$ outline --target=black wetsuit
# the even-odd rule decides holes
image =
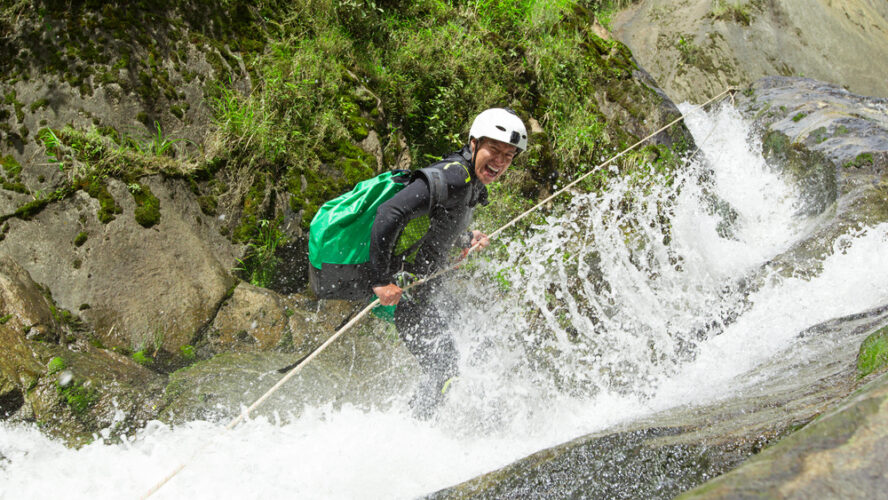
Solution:
[[[487,205],[487,189],[477,177],[471,164],[471,150],[466,146],[460,151],[452,154],[422,170],[417,171],[415,180],[393,197],[379,207],[372,228],[370,246],[370,265],[371,286],[383,286],[393,282],[393,276],[402,269],[415,274],[428,274],[448,265],[448,254],[453,247],[468,248],[472,236],[467,231],[476,204]],[[429,230],[419,243],[419,249],[411,263],[394,255],[395,244],[409,221],[426,215],[430,218]],[[437,179],[431,179],[432,169],[441,172]]]
[[[427,168],[420,170],[415,180],[379,208],[372,229],[370,247],[370,268],[373,286],[384,286],[395,282],[394,275],[401,270],[420,275],[426,275],[446,267],[450,262],[450,252],[454,247],[469,248],[472,234],[468,231],[474,209],[478,204],[487,205],[487,189],[475,174],[470,149],[465,146],[461,151],[451,154]],[[436,293],[437,283],[433,281],[412,290],[403,297],[395,312],[394,321],[400,335],[408,349],[417,359],[429,377],[426,395],[416,394],[429,400],[417,403],[423,407],[431,407],[437,403],[442,385],[457,373],[458,356],[451,337],[445,333],[448,321],[454,308],[447,297]],[[428,214],[430,220],[429,229],[419,244],[419,248],[412,262],[394,255],[395,243],[409,221]]]

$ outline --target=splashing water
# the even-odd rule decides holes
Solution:
[[[818,276],[808,279],[767,276],[763,264],[809,233],[817,221],[798,216],[799,195],[762,160],[757,146],[747,143],[748,127],[729,106],[713,113],[690,112],[687,123],[703,150],[670,179],[614,181],[606,193],[579,195],[526,238],[503,241],[505,259],[479,262],[471,280],[457,280],[450,288],[465,305],[450,328],[461,350],[461,376],[435,421],[412,420],[404,403],[386,411],[323,407],[310,408],[297,417],[251,420],[232,431],[221,431],[225,424],[197,421],[173,427],[153,422],[122,443],[105,444],[102,439],[73,451],[30,427],[0,422],[0,498],[41,498],[61,492],[75,498],[138,498],[181,463],[188,464],[155,498],[256,498],[279,497],[336,498],[410,498],[466,480],[543,448],[680,404],[700,404],[734,391],[739,376],[752,372],[797,341],[797,333],[817,323],[888,302],[888,223],[841,237]]]

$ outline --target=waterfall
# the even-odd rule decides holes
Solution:
[[[75,451],[25,425],[0,422],[0,498],[43,498],[51,494],[79,498],[139,497],[183,461],[188,466],[154,498],[291,498],[411,498],[470,479],[546,447],[677,406],[710,402],[788,368],[780,356],[800,341],[799,333],[817,323],[888,303],[888,223],[841,236],[816,277],[786,277],[770,270],[767,263],[813,231],[820,218],[802,215],[800,195],[774,167],[764,162],[747,124],[731,106],[704,113],[684,106],[688,125],[702,149],[677,172],[615,178],[604,194],[575,194],[526,233],[505,237],[487,250],[497,258],[481,259],[446,290],[462,303],[450,328],[461,353],[461,374],[436,418],[426,423],[410,417],[406,396],[389,409],[317,405],[297,416],[257,417],[232,431],[221,431],[226,422],[195,421],[172,427],[154,421],[121,443],[105,443],[103,436]],[[192,453],[211,440],[197,457]]]

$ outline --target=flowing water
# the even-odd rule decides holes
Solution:
[[[820,220],[799,215],[804,200],[762,158],[757,145],[748,143],[748,127],[731,107],[708,113],[688,111],[688,125],[703,149],[674,177],[615,182],[603,195],[575,195],[559,214],[551,215],[520,240],[504,238],[500,245],[501,258],[481,261],[473,271],[478,279],[458,280],[450,290],[464,305],[451,326],[461,354],[461,375],[436,419],[428,422],[411,419],[406,396],[387,409],[324,406],[309,408],[297,417],[255,418],[231,431],[223,431],[225,423],[197,421],[173,427],[153,422],[123,443],[105,444],[102,439],[74,451],[30,427],[0,422],[0,498],[139,498],[182,462],[188,466],[154,496],[158,498],[409,498],[426,494],[500,467],[543,448],[679,405],[698,405],[729,396],[742,385],[776,376],[786,366],[774,360],[800,341],[798,333],[817,323],[888,303],[888,224],[841,237],[818,276],[806,279],[771,275],[764,264],[810,233]]]

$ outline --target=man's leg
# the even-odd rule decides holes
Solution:
[[[425,289],[424,293],[414,294],[411,300],[402,300],[395,312],[395,324],[406,347],[416,358],[425,373],[427,380],[421,384],[411,403],[416,415],[421,418],[428,418],[433,414],[435,407],[443,401],[445,384],[458,374],[458,354],[451,336],[446,333],[447,321],[430,298],[431,291]]]

